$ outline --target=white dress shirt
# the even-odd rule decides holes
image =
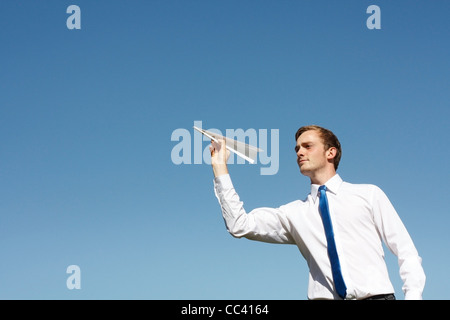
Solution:
[[[345,182],[337,174],[326,183],[330,214],[333,226],[337,250],[347,291],[346,299],[363,299],[374,295],[395,293],[389,278],[382,245],[382,240],[398,258],[400,274],[404,284],[405,299],[422,299],[422,294],[425,283],[425,277],[420,258],[411,238],[390,201],[381,189],[374,185],[364,184],[352,184]],[[273,243],[296,244],[309,267],[308,299],[340,299],[334,288],[331,267],[327,251],[327,243],[318,205],[318,185],[311,184],[311,192],[304,201],[297,200],[276,208],[258,208],[247,213],[234,188],[229,174],[214,178],[215,193],[220,203],[227,230],[235,237]]]

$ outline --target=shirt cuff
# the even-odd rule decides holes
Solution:
[[[420,291],[409,291],[405,293],[405,300],[422,300],[422,295]]]

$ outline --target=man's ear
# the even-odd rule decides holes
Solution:
[[[326,156],[328,160],[330,160],[334,158],[336,156],[337,152],[336,148],[334,147],[329,148],[326,152]]]

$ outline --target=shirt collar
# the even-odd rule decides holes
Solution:
[[[336,173],[333,177],[328,180],[325,184],[327,188],[327,192],[328,191],[334,194],[337,194],[338,190],[341,185],[343,181],[341,177],[337,174]],[[311,184],[311,191],[310,195],[315,203],[315,201],[318,195],[318,190],[320,186],[321,185],[315,184]]]

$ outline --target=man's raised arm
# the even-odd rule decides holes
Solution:
[[[243,204],[235,190],[228,172],[227,163],[230,153],[225,147],[225,139],[218,142],[212,141],[210,146],[211,156],[211,163],[213,168],[214,176],[215,194],[221,206],[223,216],[228,232],[233,236],[238,238],[243,237],[253,240],[274,243],[294,243],[293,239],[287,231],[284,226],[288,224],[285,215],[277,208],[257,208],[248,213],[244,209]]]

